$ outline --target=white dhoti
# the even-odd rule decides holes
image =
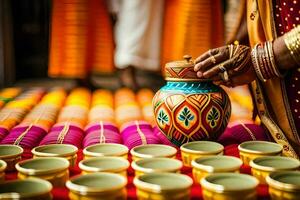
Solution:
[[[162,32],[163,10],[164,0],[118,0],[116,1],[109,1],[111,4],[111,10],[116,12],[117,16],[117,21],[114,28],[114,34],[116,46],[114,58],[115,66],[120,69],[122,69],[131,66],[145,70],[155,71],[160,70],[161,39]]]

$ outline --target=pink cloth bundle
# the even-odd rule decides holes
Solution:
[[[160,130],[156,125],[153,129],[154,134],[158,139],[159,137],[160,142],[163,144],[173,146],[177,146],[175,145],[171,142],[169,140]]]
[[[82,146],[82,143],[81,145],[84,135],[84,134],[83,130],[79,127],[73,124],[67,122],[62,124],[57,124],[52,127],[50,131],[43,139],[40,143],[40,145],[53,144],[71,144],[79,148],[79,150]]]
[[[130,149],[131,149],[136,146],[144,144],[160,144],[160,141],[158,137],[156,137],[150,124],[146,122],[142,121],[134,121],[124,124],[121,128],[121,134],[123,141],[124,145],[125,145]]]
[[[224,145],[237,144],[239,144],[246,141],[255,140],[269,140],[268,137],[264,131],[264,129],[260,126],[253,123],[249,123],[243,124],[245,123],[241,123],[234,125],[231,127],[227,127],[223,134],[219,137],[218,142],[219,142]]]
[[[9,132],[8,129],[4,128],[5,127],[0,127],[0,143],[4,137],[6,137]]]
[[[83,140],[83,148],[84,148],[91,145],[99,143],[117,143],[122,144],[122,139],[118,129],[114,124],[107,122],[103,122],[101,121],[97,123],[91,123],[85,128],[85,132],[86,134]]]
[[[19,126],[14,127],[10,132],[1,142],[1,144],[11,144],[20,145],[22,148],[27,149],[31,149],[38,145],[39,143],[42,139],[47,133],[47,131],[40,127],[36,125],[31,125],[27,126],[17,125]]]

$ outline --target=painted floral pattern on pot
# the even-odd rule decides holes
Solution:
[[[158,91],[154,97],[153,102],[154,113],[158,127],[174,145],[180,146],[187,142],[201,140],[216,140],[224,131],[228,123],[231,112],[231,104],[228,96],[222,88],[215,85],[209,81],[198,80],[194,78],[190,80],[185,76],[182,80],[176,76],[176,80],[171,77],[167,77],[167,84]],[[180,67],[176,66],[178,68],[172,70],[178,74],[180,74]],[[188,66],[184,66],[182,69],[186,71]],[[167,70],[170,71],[170,66]]]

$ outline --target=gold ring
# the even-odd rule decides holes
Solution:
[[[216,58],[213,56],[210,57],[210,58],[213,64],[216,64]]]

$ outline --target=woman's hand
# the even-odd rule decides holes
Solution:
[[[211,79],[214,83],[219,85],[222,84],[231,87],[246,84],[252,82],[256,76],[255,71],[252,65],[251,56],[251,50],[249,47],[242,45],[230,45],[212,49],[200,56],[195,60],[195,65],[194,70],[196,71],[199,78]]]

